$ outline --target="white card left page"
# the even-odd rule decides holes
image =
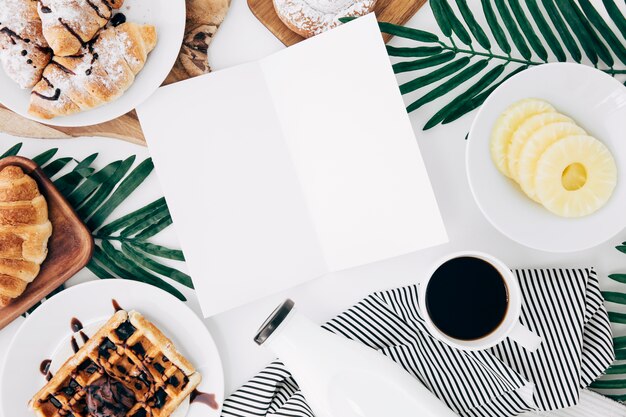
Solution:
[[[262,73],[257,62],[222,71],[162,88],[138,110],[144,132],[173,218],[204,315],[208,317],[320,276],[328,272],[276,115]]]

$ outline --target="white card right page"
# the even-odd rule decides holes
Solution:
[[[261,64],[312,218],[329,268],[336,271],[408,253],[447,242],[447,235],[428,176],[375,19],[371,14],[267,58]],[[326,36],[334,37],[333,42],[325,41]]]

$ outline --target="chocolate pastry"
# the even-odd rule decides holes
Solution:
[[[96,40],[83,48],[78,55],[65,57],[55,56],[44,72],[42,79],[33,89],[30,102],[29,113],[41,118],[48,119],[58,116],[67,115],[94,108],[117,99],[133,84],[135,77],[143,68],[149,53],[156,47],[157,37],[155,26],[127,22],[115,27],[110,27],[100,32]]]
[[[22,88],[32,88],[41,78],[42,72],[50,60],[52,55],[47,42],[42,33],[42,24],[37,12],[37,3],[31,0],[0,0],[0,61],[7,75]]]
[[[38,0],[39,6],[38,10],[43,26],[43,33],[55,55],[60,56],[70,56],[78,53],[85,44],[91,41],[101,28],[105,26],[112,17],[114,9],[118,9],[123,5],[123,0]]]

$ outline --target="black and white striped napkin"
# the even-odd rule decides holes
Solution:
[[[590,269],[515,270],[523,295],[521,322],[545,339],[539,350],[531,354],[508,339],[490,350],[479,352],[464,352],[450,347],[434,338],[428,333],[418,308],[418,288],[414,286],[374,293],[324,325],[325,329],[355,340],[380,351],[400,364],[457,413],[462,416],[514,416],[531,410],[555,410],[577,404],[581,390],[602,374],[614,359],[611,331],[595,271]],[[274,416],[309,417],[313,415],[295,381],[281,362],[275,361],[225,400],[222,415],[242,417]]]

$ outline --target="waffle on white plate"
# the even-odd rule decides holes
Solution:
[[[171,341],[153,324],[137,312],[120,310],[76,353],[66,361],[54,376],[32,399],[29,404],[38,416],[45,417],[59,416],[68,417],[168,417],[201,382],[201,376],[189,361],[179,353]]]

